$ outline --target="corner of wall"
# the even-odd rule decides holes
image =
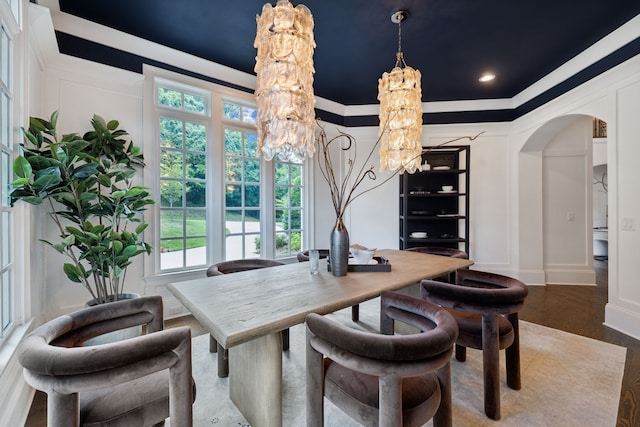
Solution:
[[[605,305],[605,318],[604,325],[634,338],[640,340],[640,313],[630,311],[622,307],[613,304],[610,302]]]

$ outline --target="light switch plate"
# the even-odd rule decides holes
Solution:
[[[634,218],[625,217],[621,218],[621,230],[628,231],[635,231],[636,229],[636,219]]]

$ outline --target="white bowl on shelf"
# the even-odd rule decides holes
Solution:
[[[425,232],[414,232],[410,234],[410,237],[415,238],[425,238],[429,235]]]

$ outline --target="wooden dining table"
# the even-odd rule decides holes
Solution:
[[[280,331],[303,322],[308,313],[328,314],[377,297],[385,290],[399,290],[425,279],[437,277],[474,264],[469,260],[433,255],[416,252],[386,249],[376,251],[376,256],[386,258],[391,266],[391,271],[348,272],[346,276],[337,277],[327,270],[327,260],[321,260],[320,273],[315,275],[310,274],[308,263],[296,263],[169,284],[169,288],[176,297],[220,344],[229,350],[229,396],[252,426],[282,426],[282,340]]]

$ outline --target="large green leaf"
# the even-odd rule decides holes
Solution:
[[[37,171],[51,167],[59,167],[63,165],[55,159],[49,157],[39,156],[32,156],[34,155],[26,157],[28,161],[32,166],[33,170]]]
[[[61,180],[60,171],[57,167],[51,167],[37,173],[36,178],[33,184],[33,188],[36,193],[40,193],[49,189],[50,188],[60,184]]]
[[[98,165],[94,163],[88,163],[80,166],[75,169],[72,174],[74,178],[83,179],[98,173]]]
[[[142,152],[141,147],[137,146],[132,146],[130,150],[130,155],[136,157],[141,156]]]
[[[94,192],[84,192],[80,194],[80,198],[79,196],[81,202],[89,202],[98,198],[98,194]]]
[[[94,114],[92,119],[92,123],[96,129],[96,130],[100,130],[104,131],[107,130],[107,124],[106,122],[101,116]]]
[[[50,127],[49,122],[43,119],[34,117],[30,117],[30,129],[33,130],[41,132],[45,131]]]
[[[25,137],[32,145],[37,146],[38,146],[37,138],[30,132],[24,128],[22,128],[23,133]]]
[[[125,196],[126,194],[126,192],[121,190],[116,191],[112,192],[111,196],[112,196],[114,200],[118,200]]]
[[[23,196],[19,199],[25,202],[29,203],[33,205],[38,205],[42,204],[43,200],[41,197],[35,196]]]
[[[118,240],[115,240],[111,243],[113,243],[113,247],[115,254],[119,254],[122,252],[123,248],[123,244],[122,242]]]
[[[123,269],[116,265],[115,267],[114,265],[114,273],[115,277],[121,277],[124,271]]]
[[[136,227],[135,232],[136,234],[140,234],[147,228],[149,224],[147,223],[142,223]]]
[[[15,159],[14,164],[14,171],[17,176],[21,178],[27,178],[27,179],[31,176],[32,172],[32,167],[30,163],[22,156],[20,156]]]
[[[117,129],[119,125],[119,122],[116,120],[112,120],[108,122],[106,126],[109,130],[113,131]]]
[[[60,111],[56,110],[51,114],[50,121],[50,125],[51,129],[56,129],[57,127],[57,121],[59,116],[59,112]]]
[[[61,243],[66,247],[73,245],[75,242],[75,236],[73,235],[68,235],[63,239]]]
[[[138,250],[138,248],[134,245],[130,245],[126,247],[125,247],[122,253],[123,256],[128,257],[134,256]]]
[[[27,178],[21,178],[14,180],[11,184],[11,186],[14,188],[21,188],[28,185],[29,183],[29,179]]]
[[[70,280],[77,283],[81,283],[82,281],[82,274],[74,265],[67,263],[65,263],[63,267],[64,272]]]

